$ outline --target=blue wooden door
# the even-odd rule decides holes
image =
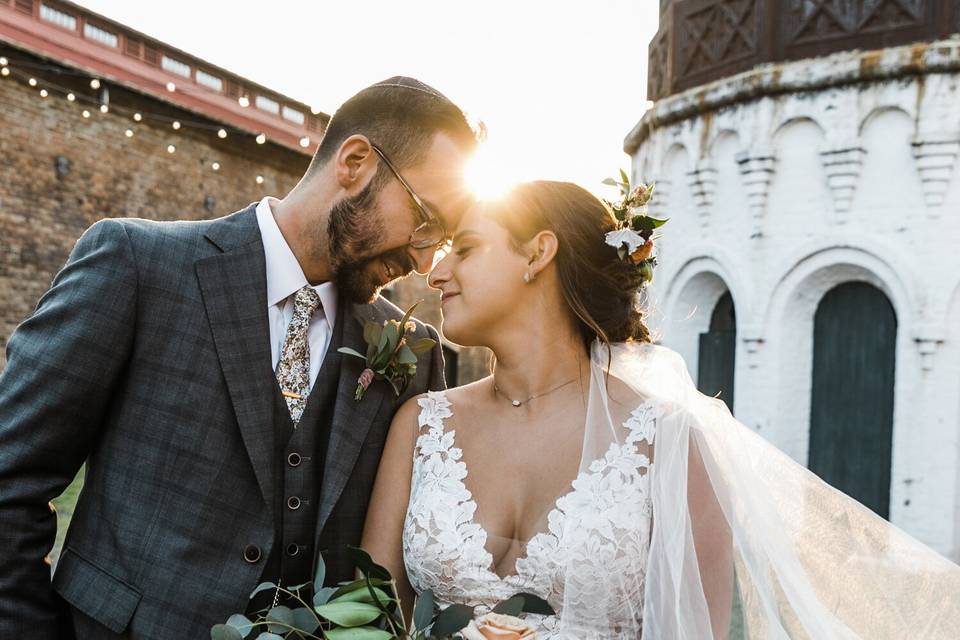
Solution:
[[[865,283],[845,283],[829,291],[819,304],[814,321],[814,351],[808,467],[830,484],[858,500],[886,519],[889,515],[890,477],[892,445],[893,407],[897,321],[893,307],[886,296],[877,288]]]
[[[736,314],[731,294],[727,292],[718,301],[712,313],[708,332],[700,334],[698,360],[698,388],[702,393],[722,399],[733,412],[736,339]]]

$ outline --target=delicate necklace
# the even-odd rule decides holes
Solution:
[[[540,393],[532,395],[524,400],[511,399],[501,391],[494,381],[494,388],[495,394],[502,395],[511,402],[512,406],[519,407],[533,399],[544,396],[570,384],[578,379],[574,378],[557,386]]]

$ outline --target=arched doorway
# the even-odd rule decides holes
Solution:
[[[726,292],[718,301],[713,310],[708,331],[699,335],[698,366],[698,388],[703,394],[721,398],[732,412],[734,404],[734,384],[736,341],[736,315],[731,292]]]
[[[833,288],[824,295],[815,314],[809,456],[808,465],[811,470],[833,486],[856,499],[884,518],[889,516],[895,362],[897,323],[895,311],[886,295],[874,286],[860,282],[848,282]]]

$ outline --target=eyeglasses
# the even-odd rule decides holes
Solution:
[[[381,149],[376,145],[371,145],[374,150],[384,162],[408,194],[415,204],[419,214],[419,224],[410,235],[409,245],[418,250],[429,249],[442,250],[449,242],[446,230],[440,218],[435,214],[431,210],[415,192],[400,174]]]

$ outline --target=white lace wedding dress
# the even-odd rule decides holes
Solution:
[[[416,445],[409,503],[403,533],[403,553],[409,581],[417,593],[432,589],[440,609],[455,603],[476,606],[478,615],[518,592],[529,592],[548,600],[558,616],[527,615],[526,622],[536,626],[538,638],[576,638],[580,640],[604,638],[638,638],[643,608],[644,584],[652,512],[650,494],[650,458],[658,414],[656,407],[648,402],[636,408],[622,424],[622,436],[578,475],[568,493],[559,497],[547,518],[548,528],[527,542],[525,553],[516,562],[515,573],[501,578],[493,569],[493,556],[486,550],[487,532],[475,519],[477,506],[464,482],[469,472],[456,445],[454,430],[445,428],[445,421],[454,414],[445,392],[432,392],[420,400],[420,433]],[[576,607],[576,615],[563,618],[564,608]],[[561,620],[576,619],[575,625],[561,624]]]
[[[734,418],[720,400],[699,394],[681,357],[664,347],[638,343],[594,345],[591,352],[591,372],[579,472],[569,491],[558,498],[535,536],[526,543],[512,575],[499,576],[487,547],[488,535],[477,518],[477,505],[465,484],[469,471],[456,441],[454,410],[445,393],[431,393],[420,399],[419,433],[415,449],[410,499],[402,536],[404,559],[410,583],[416,591],[432,590],[441,609],[455,603],[476,606],[479,615],[500,601],[524,590],[549,601],[557,616],[527,616],[541,639],[612,640],[697,640],[726,635],[732,597],[736,592],[748,638],[867,640],[891,639],[944,640],[957,638],[960,627],[960,568],[826,483]]]

